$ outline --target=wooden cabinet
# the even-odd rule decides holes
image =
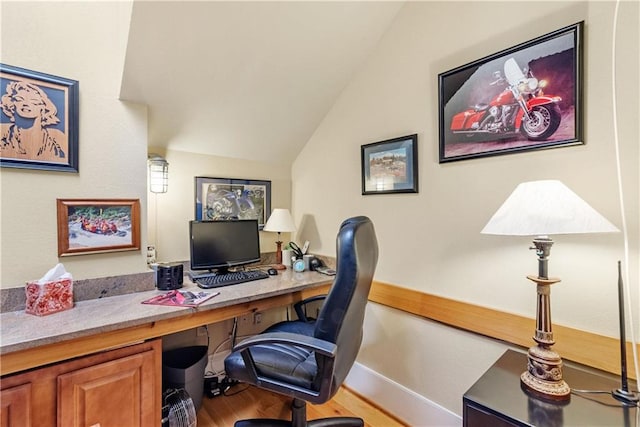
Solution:
[[[637,427],[638,407],[624,407],[610,395],[610,391],[620,388],[619,379],[615,376],[579,365],[565,362],[562,375],[573,391],[570,401],[561,403],[550,402],[530,396],[520,388],[520,375],[526,368],[528,355],[508,349],[503,355],[463,396],[463,427],[527,427],[598,426],[607,427],[616,426]],[[586,393],[581,390],[600,391],[603,393]],[[632,389],[636,389],[635,384],[630,384]]]
[[[161,422],[161,340],[155,340],[79,358],[2,378],[0,396],[0,418],[2,427],[43,426],[85,427],[111,427],[130,426],[134,427],[159,426]]]
[[[31,425],[31,420],[30,416],[32,403],[31,400],[31,384],[29,383],[2,389],[0,396],[0,426],[5,427],[23,425]]]

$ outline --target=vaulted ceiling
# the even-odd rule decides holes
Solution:
[[[133,7],[120,99],[146,104],[149,112],[149,145],[184,151],[270,162],[291,163],[308,140],[348,83],[363,65],[402,6],[402,2],[352,1],[287,1],[283,2],[205,1],[184,2],[136,1]]]

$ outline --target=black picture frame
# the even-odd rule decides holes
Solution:
[[[439,95],[439,163],[534,150],[583,144],[583,21],[581,21],[438,75]],[[540,86],[533,88],[533,80],[526,80],[531,86],[516,84],[519,78],[535,78]],[[522,99],[532,119],[528,120],[517,99]]]
[[[418,159],[417,134],[413,134],[361,146],[362,195],[398,193],[418,193]]]
[[[235,219],[258,219],[259,230],[262,230],[271,212],[271,181],[265,180],[256,180],[225,178],[201,177],[195,177],[195,220]]]
[[[79,85],[78,81],[0,63],[0,95],[1,99],[0,118],[1,131],[0,150],[0,167],[34,169],[77,173],[79,169],[78,152],[79,120]],[[19,114],[17,104],[24,101],[25,94],[29,94],[29,99],[35,99],[37,104],[32,103],[19,110],[24,112]]]

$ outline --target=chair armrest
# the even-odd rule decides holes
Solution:
[[[273,332],[260,334],[246,339],[236,345],[233,350],[236,351],[242,351],[253,346],[263,344],[284,344],[293,345],[311,350],[324,356],[334,358],[337,351],[337,345],[333,343],[316,338],[303,335],[285,332]]]
[[[312,403],[323,403],[330,397],[333,375],[317,378],[318,384],[309,389],[274,377],[259,373],[251,353],[251,347],[262,344],[282,344],[293,345],[311,350],[323,360],[322,364],[326,370],[332,373],[337,352],[337,344],[304,335],[282,332],[260,334],[246,339],[234,346],[233,351],[239,351],[245,365],[247,374],[250,378],[249,382],[260,387],[286,395],[296,396]]]
[[[304,308],[307,304],[317,301],[326,299],[326,295],[317,295],[305,299],[294,304],[294,308],[298,317],[298,319],[304,322],[307,322],[312,319],[307,318]]]

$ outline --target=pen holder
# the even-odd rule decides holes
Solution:
[[[292,261],[293,251],[289,249],[284,249],[286,250],[282,250],[282,264],[289,268],[292,266]]]

